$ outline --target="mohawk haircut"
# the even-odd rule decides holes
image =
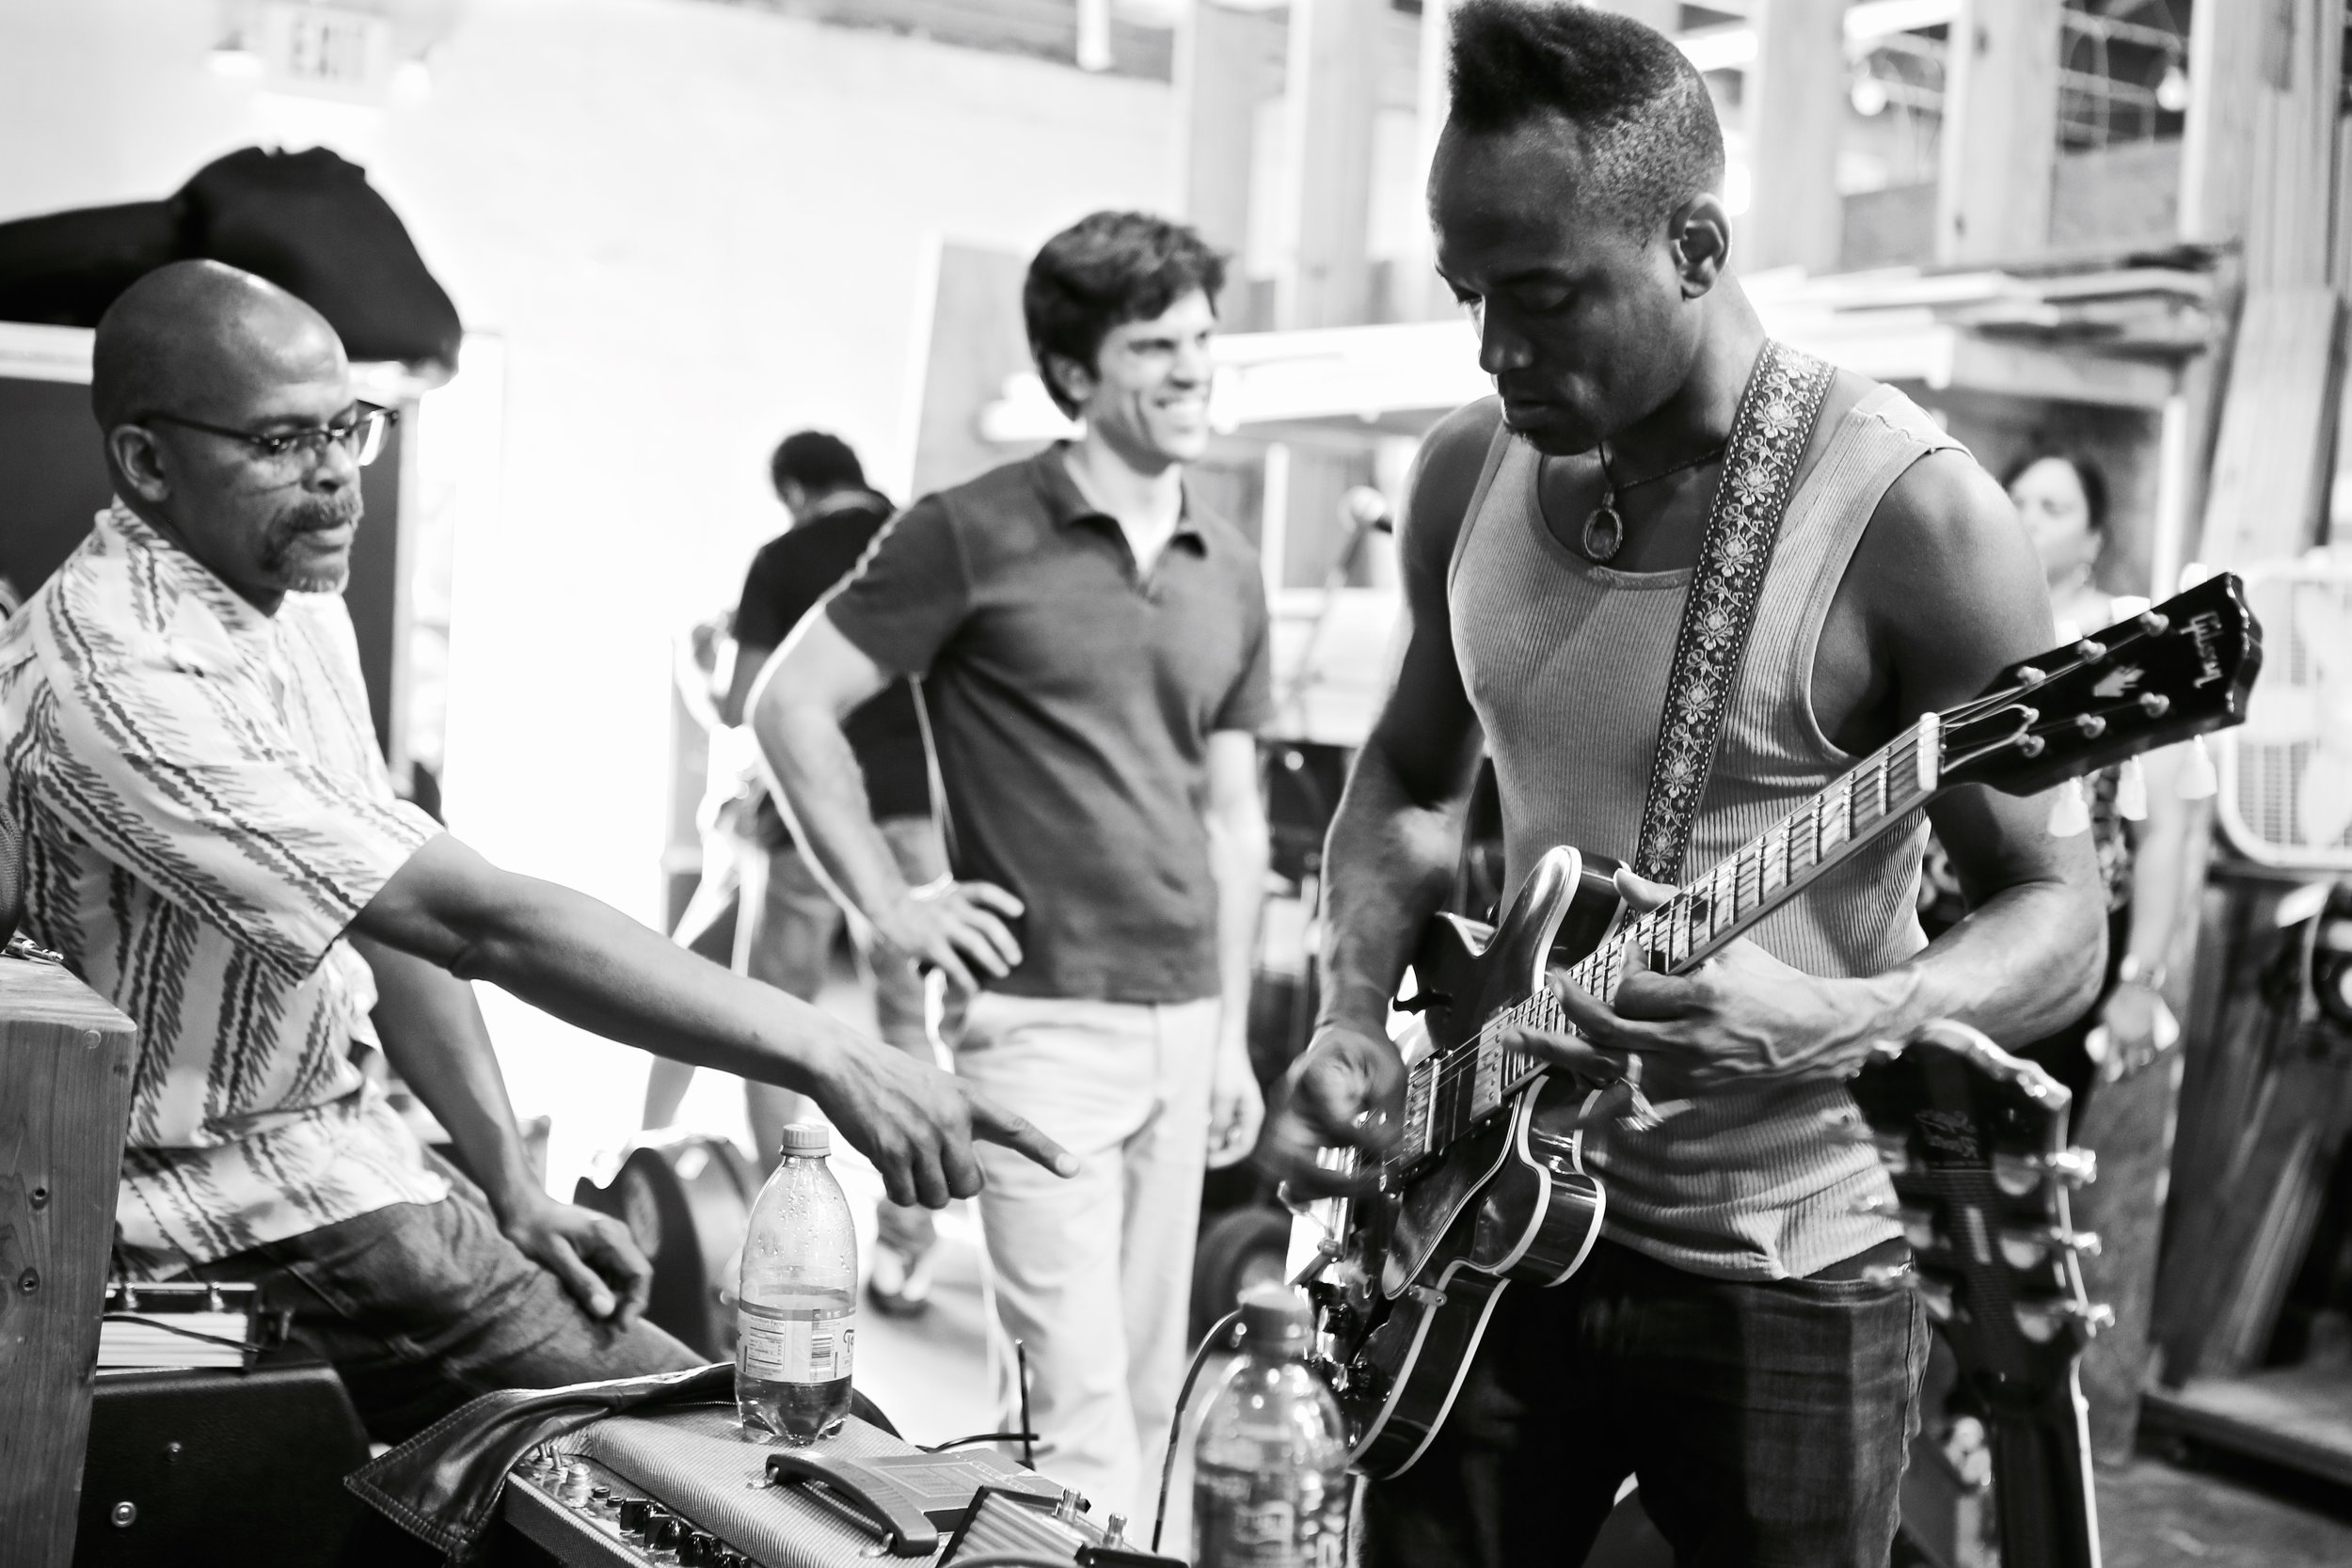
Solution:
[[[1693,196],[1721,190],[1724,166],[1724,135],[1705,80],[1671,40],[1636,21],[1568,0],[1462,0],[1451,21],[1450,119],[1460,131],[1480,135],[1505,133],[1544,116],[1562,117],[1578,129],[1585,159],[1581,187],[1586,199],[1637,232],[1647,230]]]

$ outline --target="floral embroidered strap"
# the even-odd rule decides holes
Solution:
[[[1737,686],[1762,585],[1804,453],[1835,373],[1832,366],[1769,340],[1754,367],[1736,413],[1717,492],[1679,626],[1633,868],[1642,878],[1678,883],[1694,817],[1713,766],[1723,721]]]

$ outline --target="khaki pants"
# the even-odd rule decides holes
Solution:
[[[1066,1180],[995,1145],[978,1146],[987,1182],[980,1203],[1003,1328],[1026,1346],[1039,1470],[1091,1498],[1096,1519],[1114,1512],[1147,1520],[1187,1348],[1185,1338],[1220,1004],[1215,999],[1158,1006],[981,994],[972,998],[956,1051],[957,1071],[1079,1157],[1081,1172]]]

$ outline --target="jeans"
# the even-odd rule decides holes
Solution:
[[[1147,1519],[1183,1367],[1220,1005],[1216,999],[1163,1006],[1010,996],[984,991],[971,998],[956,1055],[957,1073],[1077,1155],[1082,1169],[1067,1180],[994,1144],[976,1145],[986,1179],[980,1208],[1003,1329],[1026,1346],[1039,1470],[1092,1499],[1094,1515]]]
[[[1930,1340],[1923,1307],[1903,1284],[1826,1278],[1736,1283],[1689,1275],[1604,1240],[1576,1276],[1558,1288],[1507,1287],[1454,1412],[1414,1469],[1366,1493],[1367,1563],[1428,1568],[1457,1564],[1575,1567],[1582,1562],[1627,1475],[1637,1477],[1643,1507],[1673,1546],[1679,1568],[1886,1568],[1898,1519],[1899,1480],[1919,1422],[1918,1391]]]
[[[828,974],[833,948],[846,916],[796,846],[767,852],[748,847],[742,907],[758,911],[740,943],[744,973],[804,1001],[815,1001]],[[866,954],[873,975],[878,1031],[883,1042],[926,1063],[934,1061],[934,1049],[926,1024],[924,981],[914,962],[871,949]],[[877,824],[907,884],[920,887],[946,870],[939,826],[931,817],[891,817]],[[767,1140],[759,1154],[763,1164],[773,1160],[780,1128],[806,1114],[801,1095],[773,1085],[747,1082],[747,1100],[755,1136]],[[920,1206],[898,1206],[883,1201],[877,1209],[880,1239],[911,1258],[930,1248],[936,1235],[932,1215]]]
[[[504,1236],[480,1190],[443,1162],[434,1161],[451,1181],[451,1196],[435,1204],[399,1204],[192,1268],[188,1278],[260,1284],[268,1306],[293,1311],[293,1337],[334,1364],[368,1432],[377,1442],[399,1443],[484,1392],[539,1388],[697,1367],[706,1359],[643,1319],[624,1332],[588,1317],[552,1275],[526,1257]]]

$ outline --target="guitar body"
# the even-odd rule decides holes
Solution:
[[[1334,1386],[1357,1440],[1353,1463],[1371,1476],[1392,1477],[1415,1464],[1451,1409],[1495,1307],[1508,1282],[1556,1286],[1580,1267],[1599,1234],[1605,1207],[1602,1188],[1581,1164],[1580,1132],[1568,1124],[1586,1097],[1558,1080],[1539,1076],[1384,1192],[1348,1203],[1350,1251],[1336,1273],[1343,1283],[1320,1285]],[[1546,854],[1492,935],[1454,916],[1433,920],[1412,962],[1433,1052],[1440,1055],[1475,1047],[1483,1022],[1526,1000],[1542,989],[1554,944],[1565,933],[1589,949],[1616,910],[1613,883],[1571,848]]]

